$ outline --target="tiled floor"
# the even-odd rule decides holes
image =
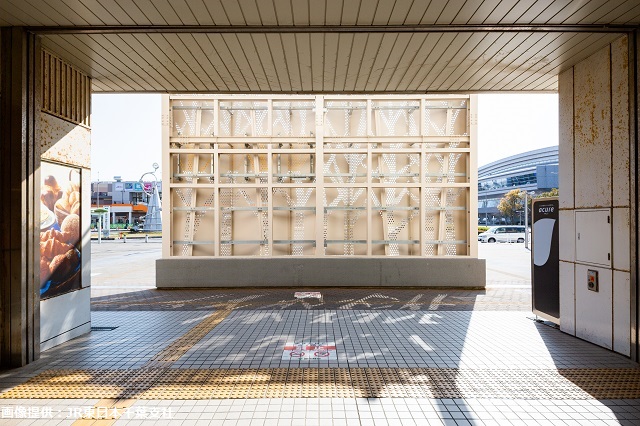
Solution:
[[[351,368],[358,367],[396,367],[485,368],[502,369],[631,367],[635,365],[625,358],[593,345],[576,339],[532,320],[533,315],[522,312],[489,312],[413,311],[391,310],[378,311],[364,310],[290,310],[286,311],[264,310],[239,310],[232,313],[180,359],[174,366],[190,368],[265,368],[319,366]],[[317,360],[313,361],[282,360],[283,348],[287,342],[301,342],[336,343],[338,360],[332,361]]]
[[[0,373],[0,424],[71,424],[82,418],[101,419],[95,424],[332,425],[640,425],[640,369],[627,358],[562,333],[558,329],[533,321],[529,308],[530,292],[521,288],[470,291],[452,290],[322,289],[322,299],[295,299],[293,290],[198,290],[168,291],[144,290],[96,297],[93,301],[92,326],[118,328],[108,331],[96,331],[43,353],[40,360],[24,368]],[[336,360],[283,360],[284,344],[292,342],[335,343]]]
[[[516,287],[512,288],[490,288],[478,290],[424,289],[366,289],[360,288],[346,289],[330,288],[322,289],[322,299],[309,298],[299,299],[294,297],[295,289],[228,289],[219,291],[202,289],[174,290],[137,289],[132,287],[137,290],[113,295],[114,290],[103,288],[99,290],[92,290],[92,311],[162,310],[202,310],[207,311],[231,305],[236,309],[304,310],[327,309],[411,310],[500,311],[531,311],[531,294],[530,289]]]
[[[586,400],[582,401],[562,400],[547,401],[486,399],[482,400],[427,399],[369,399],[349,398],[315,399],[252,399],[230,400],[141,400],[130,408],[121,410],[117,425],[157,424],[162,425],[192,425],[197,424],[233,426],[248,425],[272,426],[321,425],[345,426],[358,425],[367,426],[394,425],[450,425],[454,426],[471,425],[497,426],[512,425],[623,425],[634,426],[640,423],[640,408],[635,400],[606,401]],[[8,402],[3,404],[3,413],[26,413],[24,418],[0,419],[2,425],[33,425],[72,424],[84,415],[88,417],[104,411],[93,406],[94,401],[59,400],[54,403],[34,400],[20,403]],[[45,411],[45,407],[50,407],[51,411]]]

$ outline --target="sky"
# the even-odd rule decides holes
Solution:
[[[161,138],[161,95],[155,94],[93,94],[92,99],[92,114],[91,157],[92,181],[109,181],[114,180],[114,176],[121,176],[123,180],[138,181],[143,173],[153,171],[153,162],[161,164],[162,157]],[[161,179],[161,168],[155,175]]]
[[[478,167],[505,157],[540,148],[558,145],[558,94],[479,94],[478,100]]]
[[[161,94],[93,94],[92,99],[92,140],[91,144],[92,180],[113,180],[115,176],[121,176],[123,180],[139,180],[143,173],[153,171],[152,163],[158,163],[161,167],[156,174],[160,180],[162,167],[161,132],[160,122],[161,114]],[[478,167],[514,154],[558,144],[558,94],[479,94],[478,99]]]

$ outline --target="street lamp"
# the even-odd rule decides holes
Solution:
[[[532,191],[531,193],[524,191],[524,195],[525,221],[525,249],[529,249],[529,240],[528,219],[528,195],[532,196],[536,193]]]
[[[143,192],[148,196],[147,215],[145,215],[145,220],[144,227],[145,231],[149,230],[154,231],[160,231],[162,228],[162,219],[160,215],[160,202],[157,185],[157,178],[155,173],[160,166],[156,163],[153,164],[154,171],[145,173],[139,178],[143,186]],[[154,179],[150,193],[145,189],[143,180],[146,175],[151,175]]]

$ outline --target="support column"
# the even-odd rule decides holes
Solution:
[[[629,34],[629,108],[630,150],[629,161],[630,171],[630,216],[630,277],[631,335],[631,359],[640,363],[640,284],[639,280],[640,274],[640,267],[639,244],[640,239],[639,214],[638,208],[640,199],[639,173],[640,157],[639,137],[640,133],[640,106],[638,101],[640,97],[640,78],[639,74],[640,66],[640,31],[637,30]]]
[[[19,27],[1,28],[0,55],[1,59],[0,134],[0,325],[0,368],[20,367],[39,358],[40,346],[39,289],[40,158],[39,127],[40,97],[40,45],[38,37]]]

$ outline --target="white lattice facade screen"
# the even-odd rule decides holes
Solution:
[[[477,180],[474,96],[290,96],[270,97],[250,96],[168,95],[164,98],[163,134],[164,170],[163,222],[171,225],[163,237],[163,257],[184,256],[476,256]]]

